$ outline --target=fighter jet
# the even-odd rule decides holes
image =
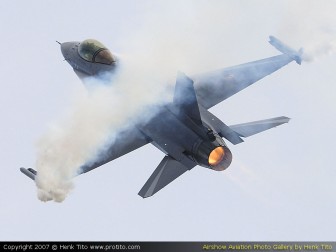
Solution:
[[[79,169],[79,174],[88,172],[149,143],[161,150],[165,155],[153,173],[138,193],[143,198],[150,197],[187,171],[198,165],[216,171],[223,171],[230,166],[232,159],[232,154],[224,139],[235,145],[244,142],[243,139],[288,122],[289,118],[284,116],[263,120],[228,126],[208,110],[212,107],[291,62],[301,63],[302,48],[297,52],[274,37],[270,36],[270,43],[283,54],[268,58],[193,76],[188,76],[182,73],[177,74],[173,100],[169,103],[162,105],[158,112],[148,121],[139,123],[122,131],[117,139],[95,161],[82,165]],[[102,74],[114,71],[117,65],[117,60],[106,47],[96,40],[91,39],[81,42],[71,42],[61,43],[61,50],[64,57],[80,78],[92,77],[98,77]],[[34,180],[37,172],[31,168],[21,168],[22,172]]]

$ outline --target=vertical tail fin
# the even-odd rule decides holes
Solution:
[[[199,108],[197,99],[196,94],[193,83],[193,80],[189,78],[184,74],[180,72],[179,72],[177,76],[177,78],[175,87],[174,100],[174,104],[178,106],[180,109],[197,123],[202,124]]]

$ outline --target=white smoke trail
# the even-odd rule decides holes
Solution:
[[[119,73],[114,80],[114,84],[110,86],[100,85],[99,79],[90,79],[91,85],[96,84],[96,88],[76,101],[68,118],[60,124],[54,127],[42,137],[38,143],[37,172],[36,184],[38,188],[38,198],[43,201],[53,200],[57,202],[62,202],[73,187],[72,179],[77,173],[79,167],[99,154],[99,150],[103,148],[106,143],[111,144],[112,139],[117,136],[118,132],[131,121],[134,122],[139,116],[140,110],[146,105],[165,101],[165,97],[160,94],[166,82],[162,78],[162,73],[158,74],[149,73],[143,69],[139,71],[137,64],[133,64],[132,60],[126,59],[120,68]],[[151,116],[151,111],[147,111],[146,117]],[[146,65],[151,70],[150,64],[147,60]],[[143,114],[141,114],[141,119],[145,119]]]
[[[303,47],[304,51],[302,56],[303,60],[310,62],[319,58],[336,53],[336,18],[335,14],[336,6],[336,1],[323,1],[323,5],[320,1],[290,1],[283,7],[288,7],[283,10],[284,14],[284,18],[280,25],[279,34],[279,38],[286,40],[290,45],[295,44],[299,47]]]
[[[304,53],[303,51],[302,59],[307,62],[311,62],[321,57],[331,55],[335,53],[336,53],[336,35],[335,33],[334,38],[327,39],[313,45],[309,45],[304,48]]]

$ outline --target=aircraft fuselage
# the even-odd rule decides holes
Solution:
[[[162,151],[166,154],[172,156],[174,159],[183,163],[190,164],[190,162],[194,162],[201,166],[215,170],[223,170],[230,166],[232,159],[232,155],[230,150],[211,124],[203,121],[201,123],[197,123],[189,116],[177,106],[173,103],[161,107],[160,111],[156,113],[150,120],[142,124],[138,125],[139,130],[152,139],[152,144]],[[212,165],[209,162],[210,153],[219,147],[223,150],[223,155],[217,163]]]
[[[73,69],[80,79],[87,77],[101,75],[105,73],[111,73],[115,70],[116,66],[116,61],[107,48],[103,47],[93,48],[89,58],[88,54],[83,55],[88,57],[84,58],[80,53],[81,45],[86,41],[80,42],[75,41],[69,42],[61,43],[61,50],[65,60],[70,64]],[[96,62],[96,56],[102,52],[107,53],[101,57],[100,56],[100,62]],[[103,61],[101,59],[105,60],[104,58],[107,60]],[[105,58],[107,57],[112,57],[110,58]]]

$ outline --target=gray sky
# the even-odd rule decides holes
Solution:
[[[179,241],[210,240],[335,240],[336,185],[334,161],[336,84],[334,44],[336,38],[335,1],[303,1],[182,1],[127,1],[0,1],[0,28],[2,35],[2,74],[0,95],[2,172],[0,179],[0,240],[170,240]],[[140,57],[154,58],[164,70],[169,65],[189,74],[225,67],[276,55],[277,51],[267,43],[269,35],[274,35],[296,48],[304,46],[314,61],[300,65],[293,63],[211,109],[214,114],[228,124],[234,124],[284,115],[292,118],[290,123],[247,139],[243,144],[234,146],[227,143],[233,154],[232,165],[225,172],[216,172],[200,167],[195,168],[152,197],[145,200],[136,195],[164,155],[152,145],[146,146],[76,179],[74,190],[63,203],[43,203],[36,198],[36,185],[18,171],[21,166],[34,167],[36,160],[36,143],[49,127],[65,114],[77,92],[83,92],[84,88],[62,56],[59,47],[54,41],[79,41],[89,38],[96,38],[121,57],[139,57],[139,69],[145,68]]]

